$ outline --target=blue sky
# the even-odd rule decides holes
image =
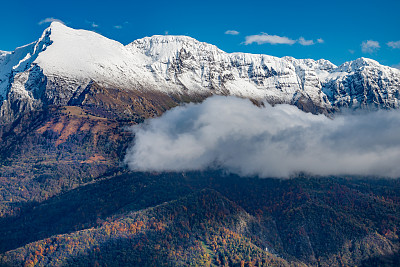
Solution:
[[[119,0],[107,1],[24,1],[7,1],[1,5],[2,11],[0,18],[0,50],[12,50],[16,47],[35,41],[49,24],[45,19],[50,18],[59,19],[70,27],[93,30],[107,37],[127,44],[136,39],[157,34],[187,35],[205,42],[211,43],[228,52],[243,52],[267,54],[280,57],[289,56],[300,58],[327,59],[337,64],[360,57],[370,57],[388,66],[400,65],[400,0],[362,1],[319,1],[315,0],[305,1],[215,1],[123,1]]]

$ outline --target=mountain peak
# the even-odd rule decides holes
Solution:
[[[119,65],[123,58],[127,58],[126,54],[126,50],[122,44],[116,41],[107,38],[97,33],[91,31],[71,28],[59,22],[52,22],[49,28],[46,29],[42,37],[47,35],[51,43],[43,53],[41,53],[35,62],[40,65],[45,72],[50,72],[63,75],[71,76],[75,78],[93,79],[99,76],[105,75],[107,77],[105,68],[110,65]],[[103,73],[98,71],[103,69]]]
[[[178,35],[155,35],[150,37],[145,37],[141,39],[136,40],[128,45],[126,46],[130,48],[135,47],[144,53],[148,56],[156,60],[167,60],[175,57],[177,53],[183,49],[187,51],[191,51],[193,53],[202,53],[202,51],[209,51],[212,53],[225,53],[214,45],[207,43],[199,41],[193,38],[188,36]]]
[[[177,42],[201,42],[189,36],[181,35],[152,35],[154,36],[147,37],[134,41],[135,42],[142,40],[144,41],[148,41],[156,43],[160,43]]]
[[[351,61],[349,61],[344,63],[338,67],[338,71],[351,73],[352,72],[356,71],[368,66],[381,67],[382,65],[378,62],[372,59],[363,57],[361,57],[355,60]]]
[[[79,30],[74,29],[69,27],[62,23],[58,21],[54,21],[52,22],[51,22],[50,26],[45,29],[41,37],[42,40],[45,36],[65,34],[71,33]],[[51,38],[54,39],[54,37]]]
[[[148,43],[152,45],[163,44],[177,44],[184,45],[182,44],[193,45],[198,45],[211,46],[216,48],[217,47],[213,45],[205,42],[202,42],[196,39],[189,36],[181,35],[153,35],[153,36],[141,38],[134,41],[130,44],[127,46],[132,45],[138,45]]]
[[[63,29],[67,28],[71,29],[71,28],[67,26],[63,23],[59,21],[54,21],[50,24],[49,28],[65,28]]]
[[[370,65],[381,65],[378,62],[372,59],[363,57],[361,57],[353,61],[356,64],[365,65],[363,66]]]

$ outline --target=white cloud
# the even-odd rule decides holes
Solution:
[[[283,105],[271,106],[265,103],[265,108],[258,108],[248,100],[231,97],[210,97],[201,104],[190,104],[172,109],[159,118],[151,119],[145,123],[134,127],[135,143],[127,152],[125,162],[134,171],[176,171],[203,170],[211,168],[222,168],[233,173],[245,176],[276,177],[288,177],[299,172],[304,172],[319,175],[374,175],[390,177],[400,177],[400,134],[400,110],[382,111],[357,114],[337,115],[335,119],[330,119],[324,116],[305,113],[293,106]]]
[[[306,40],[302,37],[300,37],[298,41],[299,43],[300,44],[304,46],[308,46],[313,45],[315,44],[313,40]]]
[[[225,33],[225,34],[230,35],[237,35],[240,33],[238,31],[234,30],[227,30]]]
[[[246,45],[254,43],[260,44],[259,45],[267,43],[272,44],[285,44],[292,45],[296,43],[299,43],[300,45],[307,46],[313,45],[315,44],[314,40],[307,40],[303,37],[301,37],[297,40],[294,40],[290,38],[283,36],[274,35],[270,35],[266,33],[261,33],[263,34],[246,36],[245,38],[245,42],[244,42]],[[317,41],[318,43],[322,43],[325,41],[322,39],[318,39]]]
[[[392,41],[387,43],[388,46],[394,49],[400,49],[400,40],[398,41]]]
[[[367,53],[372,53],[376,51],[380,48],[379,42],[371,40],[366,40],[368,41],[363,41],[361,45],[362,51],[362,52]]]
[[[120,25],[115,25],[114,28],[117,29],[122,29],[122,26]]]
[[[59,22],[63,24],[65,24],[64,22],[58,19],[51,17],[47,18],[46,18],[42,20],[39,23],[38,21],[38,25],[40,25],[53,22]]]
[[[391,66],[400,70],[400,63],[393,65]]]
[[[321,43],[319,44],[326,42],[321,38],[320,38],[316,40],[318,41],[316,42]]]
[[[245,39],[245,43],[246,45],[254,43],[261,44],[269,43],[270,44],[285,44],[292,45],[297,42],[287,37],[283,37],[275,35],[270,35],[266,33],[263,33],[258,35],[254,35],[246,36]]]
[[[350,54],[354,54],[355,52],[356,51],[350,49],[348,50]]]

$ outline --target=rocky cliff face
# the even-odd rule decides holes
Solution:
[[[399,108],[400,70],[384,66],[373,60],[362,58],[344,64],[338,67],[326,60],[296,59],[289,57],[279,58],[271,56],[240,53],[226,53],[213,45],[200,42],[187,36],[158,36],[148,37],[134,41],[126,46],[90,31],[72,29],[56,22],[46,29],[38,41],[17,49],[13,52],[0,52],[0,95],[1,101],[0,122],[11,122],[20,113],[40,108],[49,104],[65,105],[82,92],[93,82],[105,88],[112,88],[125,91],[157,92],[168,96],[177,95],[187,99],[216,95],[233,95],[259,101],[267,101],[273,104],[280,103],[293,104],[306,111],[316,113],[328,113],[345,108]]]
[[[365,58],[360,58],[354,61],[345,63],[336,69],[336,73],[341,74],[334,77],[332,77],[324,83],[322,91],[328,96],[330,102],[335,106],[339,108],[345,107],[348,108],[365,108],[369,109],[380,108],[399,108],[399,95],[400,81],[399,70],[381,65],[377,62],[373,60]]]

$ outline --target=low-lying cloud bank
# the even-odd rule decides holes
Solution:
[[[279,177],[288,177],[299,172],[305,172],[317,175],[373,175],[389,177],[400,177],[400,111],[381,111],[358,114],[339,115],[333,120],[321,115],[314,115],[300,111],[295,107],[287,105],[278,105],[274,107],[266,104],[265,108],[256,107],[250,101],[233,97],[212,97],[199,104],[192,104],[175,108],[167,112],[161,117],[149,120],[146,123],[132,128],[136,135],[135,143],[128,151],[125,161],[132,170],[141,171],[177,171],[200,170],[211,168],[222,168],[242,176]]]

